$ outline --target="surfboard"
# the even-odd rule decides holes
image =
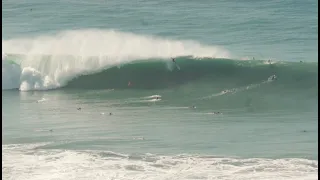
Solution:
[[[180,70],[180,67],[176,64],[177,69]]]

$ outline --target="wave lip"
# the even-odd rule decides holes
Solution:
[[[64,31],[54,35],[45,35],[31,38],[2,40],[3,52],[7,53],[2,55],[3,59],[15,59],[21,63],[21,81],[19,86],[20,90],[42,90],[58,88],[66,85],[68,81],[82,74],[91,74],[113,66],[133,62],[139,59],[140,60],[162,59],[167,60],[172,57],[184,56],[203,57],[225,58],[229,57],[229,52],[221,48],[212,46],[203,45],[194,41],[185,41],[171,40],[158,37],[139,35],[111,30],[87,29],[81,30]],[[11,76],[11,71],[3,69],[3,74],[6,73],[5,76]]]

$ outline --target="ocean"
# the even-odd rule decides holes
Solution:
[[[86,180],[171,179],[276,180],[318,180],[318,104],[318,1],[312,0],[263,1],[241,0],[237,1],[215,0],[183,1],[151,0],[147,1],[99,0],[28,1],[2,0],[2,179],[27,180]]]

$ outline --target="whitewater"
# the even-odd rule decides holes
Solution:
[[[166,156],[158,156],[153,154],[135,155],[122,154],[113,152],[97,151],[64,151],[56,150],[47,152],[35,151],[34,148],[49,145],[47,144],[36,144],[32,145],[11,145],[3,148],[3,163],[8,164],[14,163],[23,166],[28,166],[32,163],[35,163],[28,173],[24,172],[16,171],[14,175],[8,172],[12,168],[5,165],[3,170],[6,178],[13,178],[18,179],[23,178],[39,180],[44,179],[93,179],[124,179],[220,179],[232,180],[236,178],[240,180],[255,179],[261,179],[265,180],[270,179],[303,179],[308,180],[315,179],[317,172],[318,163],[315,161],[300,159],[264,159],[258,158],[250,159],[230,158],[214,156],[192,156],[188,155]],[[12,154],[11,151],[18,153],[22,151],[24,154],[18,158],[16,154]],[[82,174],[78,172],[84,171],[88,173]]]

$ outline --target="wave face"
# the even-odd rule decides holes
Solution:
[[[53,35],[39,36],[34,38],[2,40],[3,52],[7,55],[3,58],[3,62],[6,60],[13,61],[21,65],[21,72],[12,72],[5,62],[3,64],[4,68],[3,73],[4,76],[17,76],[21,73],[20,85],[16,87],[23,91],[32,90],[42,90],[53,89],[65,86],[67,82],[76,77],[83,74],[91,74],[113,66],[132,62],[136,60],[149,60],[153,58],[162,59],[167,59],[171,57],[183,56],[204,57],[212,57],[225,58],[229,57],[229,53],[221,48],[203,45],[193,41],[183,41],[164,39],[156,37],[138,35],[110,30],[104,30],[89,29],[85,30],[66,31]],[[3,89],[12,89],[12,86],[3,86]],[[8,82],[2,84],[4,85],[9,84]],[[17,84],[17,82],[10,82],[10,83]]]
[[[254,60],[246,61],[240,61],[224,59],[217,59],[205,58],[200,60],[189,57],[181,57],[176,59],[174,63],[169,60],[167,62],[152,60],[145,62],[138,62],[131,64],[126,64],[119,67],[115,67],[93,74],[87,75],[83,75],[71,80],[66,86],[66,88],[102,89],[109,88],[127,88],[148,89],[169,88],[185,84],[195,83],[204,84],[211,88],[218,89],[224,86],[235,86],[239,87],[257,84],[261,84],[277,80],[278,88],[312,89],[317,87],[317,63],[309,63],[305,64],[299,63],[284,63],[268,64],[267,62]],[[277,77],[273,80],[272,78],[273,74]],[[128,81],[131,84],[128,87]]]
[[[176,64],[169,61],[165,62],[153,59],[146,62],[142,61],[124,65],[119,67],[112,67],[97,73],[80,76],[69,81],[63,89],[97,89],[144,90],[150,90],[156,93],[164,96],[172,103],[178,105],[186,104],[190,105],[195,104],[200,107],[205,108],[209,108],[216,107],[217,109],[230,108],[241,108],[245,107],[253,111],[258,111],[286,109],[307,110],[313,109],[317,107],[316,102],[318,98],[317,71],[317,63],[303,63],[281,62],[270,64],[266,61],[252,60],[243,61],[239,60],[218,59],[204,58],[200,60],[190,57],[180,57],[176,59]]]

